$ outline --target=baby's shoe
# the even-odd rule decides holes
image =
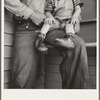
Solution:
[[[46,53],[48,49],[44,43],[43,43],[45,38],[45,34],[42,34],[40,31],[39,34],[35,44],[35,48],[39,51]]]

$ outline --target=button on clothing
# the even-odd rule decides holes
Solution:
[[[24,18],[24,16],[21,17]]]

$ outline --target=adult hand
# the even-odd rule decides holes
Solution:
[[[34,12],[30,17],[30,18],[34,24],[35,23],[37,25],[41,24],[42,21],[43,23],[43,20],[47,17],[42,13],[38,12]]]
[[[48,24],[52,25],[53,23],[56,24],[59,22],[53,17],[49,17],[45,19],[45,23]]]

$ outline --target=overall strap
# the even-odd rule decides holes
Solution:
[[[76,1],[72,0],[74,8],[75,11],[75,2]]]

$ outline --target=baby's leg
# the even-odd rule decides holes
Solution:
[[[72,23],[68,22],[66,22],[65,30],[67,35],[74,35],[75,34],[74,25]]]
[[[51,27],[51,25],[44,23],[44,25],[42,27],[40,31],[41,33],[42,34],[46,35],[50,29]]]
[[[47,31],[57,28],[61,27],[59,25],[55,23],[54,25],[54,23],[51,25],[44,23],[43,27],[41,29],[38,33],[39,33],[38,37],[36,41],[36,45],[35,46],[38,51],[43,51],[43,52],[48,50],[48,49],[44,43],[43,43],[47,33],[49,32]]]
[[[71,38],[73,37],[75,33],[73,24],[72,24],[68,22],[66,22],[65,30],[66,32],[66,36],[63,38],[58,38],[56,39],[56,43],[57,45],[65,47],[71,49],[69,48],[74,48],[74,44]]]
[[[60,28],[59,22],[57,23],[52,23],[51,25],[49,24],[44,23],[44,24],[39,32],[39,33],[43,35],[43,36],[45,40],[46,35],[48,32],[49,31],[55,29]]]
[[[44,43],[43,43],[47,33],[50,29],[52,27],[48,24],[45,24],[44,22],[44,24],[40,31],[38,31],[38,36],[35,44],[35,48],[39,51],[44,52],[44,53],[47,52],[48,49]]]
[[[44,24],[41,29],[40,31],[41,33],[46,35],[47,34],[49,30],[51,30],[55,29],[60,28],[60,26],[59,21],[56,23],[52,23],[51,25],[49,24],[44,23]]]
[[[53,23],[52,25],[44,23],[44,24],[41,29],[42,30],[38,31],[38,35],[35,46],[37,50],[45,53],[48,49],[44,43],[43,43],[47,33],[48,33],[49,29],[50,31],[53,26]]]
[[[73,48],[74,46],[74,44],[72,40],[71,39],[75,34],[74,25],[69,21],[66,22],[65,30],[68,38],[68,43],[69,41],[72,45],[73,43]]]

